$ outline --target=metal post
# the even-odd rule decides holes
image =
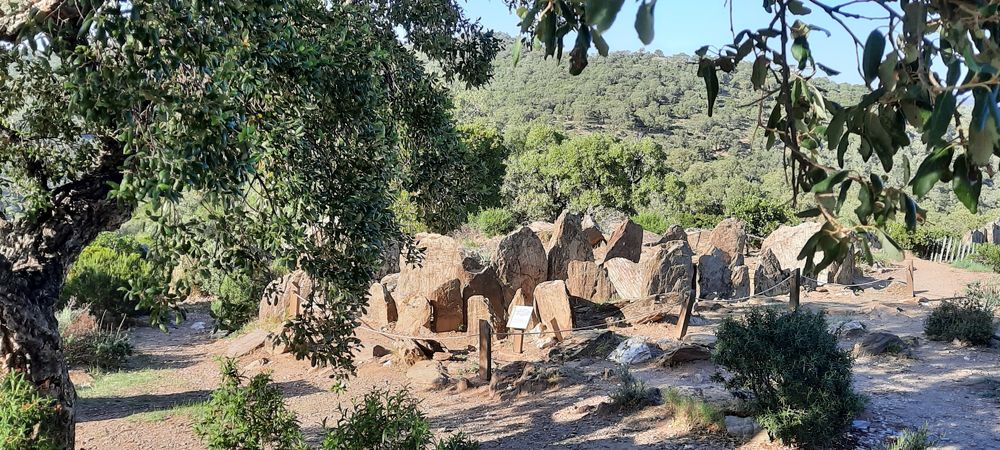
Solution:
[[[489,382],[491,378],[492,368],[492,330],[487,320],[479,320],[479,378],[485,382]]]
[[[800,290],[801,284],[800,280],[801,274],[801,269],[797,268],[793,270],[793,275],[790,281],[789,302],[789,306],[790,310],[795,311],[799,310],[800,300]]]

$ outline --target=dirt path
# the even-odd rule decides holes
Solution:
[[[856,388],[871,399],[862,418],[869,428],[852,432],[851,447],[869,448],[892,433],[927,422],[933,432],[944,434],[943,449],[1000,449],[1000,400],[987,396],[1000,378],[1000,352],[995,348],[965,348],[949,343],[927,342],[922,335],[922,321],[936,303],[906,298],[904,285],[892,284],[858,292],[829,286],[803,296],[803,306],[827,310],[832,324],[842,320],[860,320],[872,331],[886,331],[919,339],[910,359],[892,356],[857,359],[854,372]],[[744,445],[722,433],[692,432],[662,408],[650,408],[628,416],[594,414],[594,409],[615,388],[615,381],[604,376],[613,365],[605,360],[571,361],[561,368],[564,379],[550,390],[503,401],[491,398],[488,386],[478,386],[463,392],[415,390],[438,436],[462,431],[481,441],[484,449],[552,447],[590,449],[649,448],[680,449],[777,448],[758,439]],[[143,326],[131,330],[137,353],[126,372],[98,377],[91,387],[80,388],[78,449],[203,449],[192,429],[192,416],[218,382],[216,355],[224,354],[231,341],[210,335],[211,321],[204,304],[193,306],[187,321],[167,334]],[[360,334],[367,348],[357,358],[359,370],[343,394],[331,393],[328,375],[286,355],[272,355],[262,350],[240,359],[241,366],[250,374],[267,369],[298,415],[308,438],[315,444],[322,439],[322,420],[336,420],[339,405],[346,405],[374,387],[401,388],[409,383],[403,367],[385,366],[368,351],[374,343],[392,347],[388,338]],[[667,368],[647,365],[634,368],[635,375],[652,386],[673,387],[720,405],[730,400],[727,393],[708,379],[717,369],[708,361]],[[916,261],[916,295],[929,299],[951,297],[971,281],[995,277],[957,270],[945,265]],[[673,325],[658,324],[613,330],[619,334],[648,336],[653,340],[672,335]],[[708,335],[730,308],[698,314],[690,333]],[[516,357],[498,343],[497,366],[502,368]],[[448,367],[456,378],[473,363],[453,360]],[[905,279],[903,270],[877,275],[881,278]],[[532,348],[523,358],[541,360],[544,352]],[[849,349],[856,340],[844,339],[840,344]]]

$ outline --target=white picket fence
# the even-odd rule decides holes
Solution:
[[[946,237],[940,239],[930,247],[927,257],[933,261],[948,263],[967,258],[975,254],[976,250],[982,243],[965,242],[958,238]]]

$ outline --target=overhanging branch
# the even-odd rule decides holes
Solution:
[[[78,18],[84,15],[78,2],[70,0],[15,0],[12,5],[0,9],[0,40],[14,42],[25,27],[46,22],[50,20],[64,20]]]

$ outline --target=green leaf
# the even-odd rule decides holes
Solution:
[[[890,260],[895,261],[899,261],[903,259],[903,254],[901,248],[898,243],[897,243],[881,229],[876,229],[876,233],[882,245],[882,253]]]
[[[808,42],[805,36],[800,36],[795,38],[792,45],[791,52],[793,56],[799,63],[799,69],[801,70],[805,68],[807,64],[811,59],[810,51]]]
[[[767,57],[763,55],[759,55],[754,61],[753,66],[751,80],[753,86],[755,90],[761,90],[766,82],[767,70],[769,65],[769,61]]]
[[[903,194],[902,196],[903,200],[905,223],[908,230],[912,232],[916,229],[917,221],[917,204],[910,196]]]
[[[653,11],[657,0],[644,1],[638,9],[635,21],[635,28],[640,39],[644,45],[648,45],[652,43],[654,36],[654,18]]]
[[[934,145],[939,142],[947,131],[956,107],[956,99],[952,91],[945,91],[936,98],[934,109],[931,116],[926,125],[926,140],[929,145]]]
[[[841,183],[849,175],[849,171],[843,170],[831,175],[814,185],[811,192],[815,193],[828,192],[832,191],[833,187]]]
[[[829,76],[836,76],[840,74],[841,72],[837,70],[823,64],[819,63],[815,64]]]
[[[712,117],[714,109],[714,105],[718,96],[720,88],[716,70],[712,67],[708,67],[704,72],[703,77],[705,81],[708,101],[708,116]]]
[[[513,66],[516,67],[520,59],[522,51],[522,40],[518,39],[515,43],[512,51],[513,57]]]
[[[954,154],[954,149],[949,146],[937,148],[931,155],[924,159],[910,183],[913,188],[914,194],[919,198],[923,198],[933,187],[938,181],[946,178],[945,175],[948,171]]]
[[[601,32],[603,32],[610,28],[623,5],[624,0],[586,0],[585,5],[586,17],[587,23],[595,27]]]
[[[868,218],[874,210],[874,199],[868,186],[863,183],[859,184],[858,200],[860,200],[860,205],[854,210],[861,224],[868,225]]]
[[[807,218],[816,217],[822,214],[819,208],[810,208],[799,212],[795,215],[800,218]]]
[[[862,62],[862,66],[865,82],[869,84],[878,77],[878,69],[885,51],[885,47],[886,43],[885,38],[878,30],[873,30],[866,41],[863,53]]]
[[[805,6],[801,0],[789,0],[786,6],[789,12],[795,15],[807,15],[811,13],[811,9]]]
[[[841,209],[845,202],[851,186],[854,180],[848,179],[841,186],[837,201],[837,206],[835,210],[835,214],[840,214]]]
[[[826,137],[828,141],[828,147],[832,149],[838,147],[842,138],[844,135],[847,116],[849,110],[843,109],[839,109],[834,114],[825,132]]]
[[[960,201],[973,214],[977,213],[978,207],[978,201],[982,186],[982,174],[979,168],[974,166],[970,166],[966,154],[961,154],[955,159],[954,166],[953,190]]]

